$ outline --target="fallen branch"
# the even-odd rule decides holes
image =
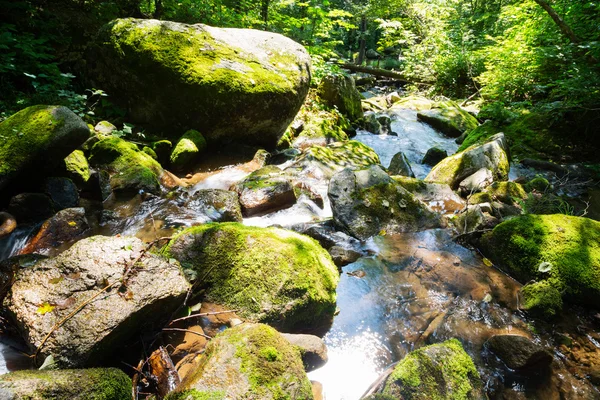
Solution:
[[[193,318],[198,317],[208,316],[224,314],[230,313],[234,313],[240,310],[228,310],[226,311],[207,312],[205,313],[195,314],[175,319],[170,322],[169,325],[171,325],[176,322]]]
[[[203,333],[195,331],[189,329],[177,328],[163,328],[162,331],[176,331],[190,333],[195,334],[201,336],[210,340],[212,339],[212,337]]]

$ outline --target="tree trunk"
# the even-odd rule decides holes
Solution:
[[[364,14],[361,18],[360,26],[359,47],[359,52],[358,57],[356,63],[359,66],[363,64],[365,58],[366,48],[366,40],[367,22],[366,17]]]
[[[549,3],[544,0],[534,0],[537,4],[541,6],[549,15],[557,25],[561,31],[571,42],[571,43],[576,44],[580,42],[580,41],[577,37],[573,31],[556,12],[550,5]]]
[[[154,18],[159,19],[161,19],[163,15],[164,11],[163,1],[161,0],[156,0],[155,3],[155,7]]]
[[[263,30],[268,30],[269,9],[270,1],[271,0],[262,0],[261,5],[261,15],[263,22]]]

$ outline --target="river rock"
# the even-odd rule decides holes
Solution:
[[[310,95],[309,95],[293,122],[279,142],[277,147],[282,149],[287,147],[291,147],[295,149],[304,150],[312,146],[325,146],[331,143],[340,142],[344,142],[348,140],[348,132],[351,128],[350,121],[335,109],[326,109]]]
[[[492,171],[486,168],[483,168],[461,181],[459,185],[459,190],[463,196],[467,196],[481,191],[493,183],[493,176]]]
[[[236,192],[219,189],[202,189],[195,192],[191,197],[185,207],[197,208],[197,205],[207,211],[207,214],[213,216],[212,221],[219,222],[242,222],[243,218],[238,196]]]
[[[9,213],[13,215],[19,223],[28,222],[36,222],[44,220],[52,216],[54,212],[52,201],[47,195],[40,193],[22,193],[11,198],[8,209]]]
[[[344,266],[353,263],[364,255],[360,252],[350,248],[346,248],[341,246],[332,246],[328,251],[332,258],[335,264],[340,268]]]
[[[332,208],[334,220],[337,226],[351,235],[362,240],[378,234],[382,231],[393,233],[412,231],[441,226],[438,217],[398,183],[393,180],[378,166],[373,166],[367,169],[354,171],[346,169],[337,174],[331,179],[329,187],[329,197]]]
[[[242,207],[243,215],[248,217],[272,212],[290,207],[296,203],[296,197],[293,186],[289,179],[282,175],[282,170],[275,166],[266,166],[252,173],[240,183],[236,184],[233,188],[239,195],[239,200]]]
[[[390,175],[397,175],[410,177],[414,178],[415,176],[410,164],[406,156],[403,152],[398,152],[393,156],[389,166],[388,171]]]
[[[34,176],[39,176],[41,172],[39,168],[42,164],[47,171],[52,166],[58,166],[67,155],[84,143],[91,133],[85,122],[68,108],[60,106],[49,106],[39,105],[24,109],[0,123],[0,176],[0,190],[4,189],[9,183],[19,176],[32,172]]]
[[[29,240],[23,249],[18,254],[36,253],[46,255],[55,249],[65,244],[82,238],[88,230],[89,227],[84,208],[69,208],[61,211],[56,214],[51,218],[44,222],[35,236]]]
[[[139,150],[136,145],[116,137],[112,137],[101,140],[92,147],[91,154],[89,161],[92,166],[106,168],[110,173],[110,178],[109,182],[113,192],[126,194],[137,193],[141,190],[156,194],[160,194],[160,180],[164,173],[164,171],[159,163],[147,154]]]
[[[342,75],[326,75],[322,79],[318,89],[318,96],[330,107],[336,107],[341,113],[345,115],[351,120],[357,120],[363,117],[363,113],[361,103],[361,96],[355,86],[353,77]]]
[[[95,368],[90,369],[46,371],[26,370],[8,373],[0,376],[0,398],[10,400],[34,400],[61,399],[84,400],[88,399],[103,400],[126,400],[131,398],[131,391],[132,383],[130,378],[122,371],[116,368]]]
[[[559,214],[551,215],[535,215],[531,214],[512,218],[496,226],[493,231],[485,234],[480,241],[480,246],[486,256],[503,268],[512,276],[521,282],[531,282],[523,288],[523,307],[546,317],[554,316],[562,307],[561,297],[565,301],[597,308],[600,295],[600,222],[585,218]]]
[[[392,373],[387,379],[382,393],[397,399],[409,400],[414,399],[485,399],[482,382],[472,359],[464,350],[460,342],[454,338],[444,342],[424,347],[411,352],[397,364]]]
[[[113,132],[117,131],[117,127],[108,121],[99,121],[94,128],[94,131],[101,137],[107,137],[113,134]]]
[[[2,303],[6,295],[9,291],[16,278],[17,273],[20,269],[30,267],[39,261],[47,258],[46,256],[35,254],[26,254],[24,255],[16,255],[0,262],[0,304]]]
[[[177,170],[182,170],[187,167],[195,161],[198,161],[198,157],[206,148],[207,144],[203,135],[199,132],[195,130],[188,130],[178,141],[172,151],[170,157],[170,162],[173,168]]]
[[[95,85],[110,91],[112,100],[127,109],[131,122],[150,125],[155,130],[171,131],[176,128],[195,129],[203,133],[209,143],[232,142],[274,147],[302,104],[310,86],[310,58],[303,46],[281,35],[257,30],[216,28],[200,24],[190,25],[175,22],[130,18],[114,20],[101,29],[89,58],[90,75]]]
[[[166,262],[163,258],[145,251],[145,246],[138,238],[94,236],[80,241],[57,257],[40,261],[32,267],[20,270],[14,283],[4,303],[25,340],[33,351],[40,346],[47,333],[52,331],[56,323],[72,312],[82,303],[104,290],[106,295],[98,297],[56,329],[39,351],[38,361],[51,355],[59,368],[69,368],[98,364],[134,336],[170,317],[172,312],[181,305],[188,291],[189,287],[177,263]],[[124,270],[131,271],[124,277]],[[139,258],[135,265],[130,265]]]
[[[428,149],[425,155],[422,160],[422,163],[427,165],[434,166],[438,164],[441,161],[448,156],[447,151],[443,149],[437,147],[433,147]]]
[[[15,218],[10,214],[6,212],[0,212],[0,238],[4,237],[12,233],[17,226],[17,222]]]
[[[73,180],[76,184],[82,186],[90,180],[91,173],[88,161],[83,151],[81,150],[75,150],[64,159],[65,166],[65,170],[68,177]]]
[[[528,198],[528,195],[524,188],[521,184],[514,182],[495,182],[480,193],[475,194],[469,198],[469,202],[473,204],[488,202],[490,203],[499,202],[509,205],[513,205]]]
[[[226,330],[210,341],[197,370],[187,375],[173,396],[178,395],[177,399],[185,399],[186,391],[203,394],[209,399],[210,395],[220,393],[220,397],[233,400],[252,399],[274,400],[283,398],[293,400],[312,399],[311,383],[305,373],[299,350],[288,342],[284,337],[272,328],[266,325],[245,323]]]
[[[58,211],[68,208],[78,207],[79,203],[79,194],[76,186],[71,179],[62,177],[50,177],[45,180],[44,185],[44,191],[52,200],[55,210]]]
[[[308,372],[319,368],[325,364],[328,361],[327,348],[323,340],[317,336],[305,334],[287,334],[285,333],[281,335],[291,344],[299,348],[301,353],[305,369]]]
[[[463,199],[446,184],[430,183],[414,178],[399,176],[393,176],[392,178],[417,198],[428,206],[432,211],[443,214],[453,213],[462,210],[466,204],[465,200]]]
[[[475,118],[453,101],[437,102],[431,110],[422,110],[417,113],[417,119],[430,125],[444,134],[453,138],[458,137],[465,132],[476,128],[479,124]]]
[[[446,158],[436,165],[427,176],[425,182],[432,182],[449,184],[453,189],[457,188],[460,182],[474,173],[483,168],[491,170],[495,181],[504,181],[508,179],[509,168],[508,148],[504,134],[500,133],[491,137],[486,143],[472,146],[463,151]]]
[[[518,335],[504,334],[506,335],[493,335],[485,344],[505,363],[508,368],[515,370],[522,369],[546,367],[550,365],[552,361],[552,355],[546,351],[543,347],[535,343],[528,338]]]
[[[250,227],[235,223],[210,223],[187,229],[176,236],[165,250],[165,254],[180,261],[185,268],[192,270],[201,281],[201,286],[205,291],[205,300],[238,310],[238,315],[251,320],[268,323],[286,332],[316,329],[329,323],[335,310],[335,292],[339,276],[336,267],[327,252],[313,239],[291,231],[275,228],[264,228]]]

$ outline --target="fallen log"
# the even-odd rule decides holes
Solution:
[[[424,82],[418,81],[407,77],[401,73],[383,69],[375,68],[364,66],[360,66],[355,64],[349,63],[339,63],[339,67],[345,69],[355,72],[360,72],[370,74],[375,76],[395,79],[401,82],[410,83],[429,84]]]

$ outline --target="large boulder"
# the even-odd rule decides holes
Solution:
[[[598,308],[598,298],[600,298],[600,222],[585,218],[557,214],[555,215],[526,215],[510,219],[496,226],[492,232],[487,233],[481,238],[480,245],[486,255],[516,279],[527,284],[523,289],[523,307],[546,316],[553,316],[562,306],[561,297],[566,301]]]
[[[271,324],[284,331],[308,330],[314,327],[321,327],[331,321],[335,308],[338,272],[329,255],[317,242],[310,238],[291,231],[275,228],[262,228],[250,227],[235,223],[212,223],[186,229],[176,236],[164,251],[167,255],[180,261],[183,267],[195,271],[201,288],[205,290],[205,299],[238,310],[238,314],[248,319]]]
[[[19,270],[15,282],[3,303],[32,351],[38,350],[38,361],[52,356],[58,367],[66,368],[97,365],[112,354],[117,346],[121,346],[137,334],[170,317],[171,313],[183,302],[189,286],[176,262],[168,262],[160,257],[146,251],[146,246],[137,238],[95,236],[80,241],[57,257],[39,261],[34,266]],[[74,314],[61,325],[56,324],[72,312]],[[78,313],[74,312],[82,303],[90,301]]]
[[[453,101],[436,102],[432,109],[419,111],[417,115],[418,120],[425,122],[449,137],[458,137],[466,132],[477,128],[479,124],[476,118],[475,118]]]
[[[0,376],[0,398],[10,400],[36,400],[59,399],[85,400],[89,399],[100,400],[126,400],[131,399],[131,391],[132,383],[130,378],[121,370],[114,368],[100,369],[91,369],[46,371],[28,370],[13,372]]]
[[[493,173],[494,180],[499,181],[507,180],[510,167],[509,163],[508,148],[504,134],[498,134],[491,137],[486,143],[479,145],[475,145],[459,153],[453,155],[444,159],[434,166],[425,179],[426,182],[445,183],[456,189],[462,181],[484,167]]]
[[[334,221],[338,227],[355,237],[362,240],[378,234],[382,231],[393,233],[412,231],[428,228],[439,227],[440,223],[436,214],[431,211],[420,201],[387,174],[381,167],[374,165],[369,168],[355,171],[346,168],[332,177],[329,186],[329,197],[332,208]]]
[[[302,46],[279,34],[249,29],[222,29],[199,24],[193,25],[165,21],[133,19],[116,19],[100,30],[95,47],[90,57],[90,75],[95,85],[109,91],[117,103],[125,107],[132,122],[146,124],[154,129],[169,132],[176,128],[197,130],[203,133],[209,143],[220,142],[234,142],[274,147],[302,104],[308,91],[310,79],[310,57]]]
[[[0,123],[0,191],[4,188],[14,179],[20,175],[34,170],[37,177],[40,173],[39,166],[44,165],[46,170],[53,165],[59,165],[63,159],[85,142],[90,135],[90,131],[85,122],[66,107],[38,105],[24,109]]]
[[[341,113],[345,115],[351,120],[356,120],[363,117],[363,112],[361,102],[361,96],[355,86],[353,77],[342,75],[327,75],[322,79],[318,89],[319,96],[328,106],[337,108]]]
[[[423,400],[438,399],[442,400],[465,399],[479,400],[485,398],[483,387],[479,374],[471,358],[464,350],[460,342],[454,338],[445,342],[424,347],[410,353],[396,365],[393,372],[387,379],[382,393],[396,399],[409,400]]]
[[[211,399],[215,398],[236,400],[249,399],[255,400],[294,399],[313,399],[311,385],[305,372],[301,358],[300,351],[275,330],[268,326],[260,324],[242,324],[226,330],[209,342],[199,366],[195,372],[188,374],[177,390],[170,398],[185,399],[188,393],[192,399]],[[222,397],[212,397],[218,392]]]

